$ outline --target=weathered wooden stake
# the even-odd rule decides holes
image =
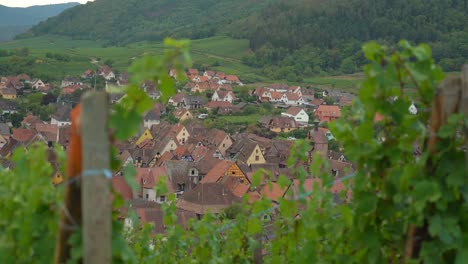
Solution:
[[[465,114],[465,117],[468,117],[468,64],[465,64],[462,69],[462,103],[460,111],[461,112]],[[468,127],[465,127],[465,145],[466,151],[465,155],[466,159],[467,170],[468,172]]]
[[[102,264],[111,263],[111,202],[109,186],[110,182],[105,176],[105,171],[109,170],[110,162],[110,146],[107,128],[108,98],[106,93],[98,92],[91,92],[84,95],[82,102],[81,124],[83,156],[82,199],[83,225],[83,233],[84,263],[98,263]]]

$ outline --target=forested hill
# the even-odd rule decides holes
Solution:
[[[57,15],[66,9],[80,4],[78,3],[66,3],[64,4],[57,4],[51,5],[35,6],[24,8],[16,8],[0,5],[0,32],[3,34],[0,34],[0,41],[9,39],[15,35],[20,33],[24,31],[30,27],[48,18],[49,17]]]
[[[323,71],[347,73],[353,72],[363,64],[363,58],[360,48],[364,41],[375,40],[393,45],[401,39],[407,39],[415,43],[426,42],[432,47],[435,59],[447,70],[459,70],[462,63],[468,62],[468,0],[353,0],[282,0],[262,11],[258,16],[249,18],[245,27],[250,29],[248,35],[252,49],[256,51],[256,55],[245,59],[247,63],[261,67],[272,76],[280,76],[294,71],[291,78],[306,71],[306,75]]]
[[[270,2],[275,0],[151,0],[97,0],[68,10],[57,17],[52,18],[36,26],[29,32],[33,35],[50,34],[68,35],[75,38],[104,40],[112,44],[123,44],[145,40],[160,40],[167,36],[195,38],[201,38],[226,33],[228,27],[236,28],[233,24],[238,24],[244,19],[266,6]]]
[[[276,79],[286,76],[291,80],[299,79],[304,75],[326,73],[350,73],[358,70],[364,61],[360,48],[363,42],[373,39],[393,45],[398,40],[404,38],[414,42],[428,42],[433,49],[435,58],[447,70],[459,70],[460,64],[468,60],[468,0],[278,0],[97,0],[88,4],[75,7],[34,27],[28,35],[57,34],[86,39],[98,39],[118,45],[145,40],[160,40],[166,36],[196,38],[202,38],[214,35],[225,35],[250,39],[250,45],[255,54],[243,58],[245,63],[261,68],[266,75]]]

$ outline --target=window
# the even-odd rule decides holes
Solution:
[[[149,194],[146,194],[146,199],[149,199]]]
[[[225,144],[223,144],[222,146],[224,149],[225,145]]]
[[[235,171],[232,171],[232,175],[235,175],[236,174]]]
[[[166,201],[166,197],[164,196],[160,196],[160,202],[165,202]]]
[[[255,161],[259,161],[259,156],[257,156],[259,155],[255,156]]]
[[[256,149],[255,153],[258,154],[258,149]]]
[[[195,175],[195,170],[191,170],[191,175]]]

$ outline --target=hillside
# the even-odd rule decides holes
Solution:
[[[3,34],[0,34],[0,41],[8,40],[13,38],[17,34],[21,33],[25,31],[32,26],[50,17],[60,14],[64,10],[80,4],[78,3],[67,3],[63,4],[47,5],[39,6],[35,6],[24,8],[16,8],[0,5],[0,32]]]
[[[34,27],[26,36],[48,34],[55,34],[84,39],[104,40],[111,44],[124,44],[147,40],[161,40],[167,36],[184,37],[195,39],[208,37],[218,34],[225,33],[227,28],[239,23],[244,19],[263,8],[270,2],[275,0],[155,0],[97,0],[71,9]]]
[[[435,59],[447,70],[459,70],[460,65],[468,59],[468,0],[432,0],[430,5],[421,0],[348,0],[344,1],[314,0],[163,0],[98,0],[94,2],[75,7],[32,28],[24,37],[58,34],[80,39],[100,40],[110,45],[123,45],[144,40],[160,40],[167,36],[197,39],[218,35],[226,35],[231,37],[248,39],[254,54],[246,55],[241,58],[244,63],[257,69],[270,78],[275,79],[287,79],[291,81],[302,81],[304,77],[328,74],[352,73],[358,71],[365,61],[360,48],[367,40],[374,40],[394,46],[399,39],[405,38],[414,43],[427,42],[433,49]]]

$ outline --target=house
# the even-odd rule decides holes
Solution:
[[[293,118],[296,122],[303,124],[307,124],[309,121],[309,116],[306,111],[302,108],[292,106],[285,112],[287,113],[281,113],[282,116],[289,117]]]
[[[281,100],[284,104],[291,105],[303,105],[305,102],[303,98],[298,94],[289,92],[285,92],[287,93],[284,93]]]
[[[190,76],[197,76],[199,75],[199,71],[198,70],[193,68],[189,68],[187,71],[187,75]]]
[[[0,134],[0,149],[4,147],[8,142],[8,139],[4,137],[4,136]]]
[[[201,181],[201,183],[224,183],[229,177],[233,177],[238,179],[242,184],[248,185],[249,181],[246,175],[238,165],[232,161],[222,160],[215,165],[207,174]]]
[[[215,76],[215,72],[214,71],[210,71],[208,70],[204,72],[203,76],[205,76],[209,78],[210,79],[211,79]]]
[[[190,95],[184,95],[182,100],[181,105],[183,108],[190,109],[197,109],[201,108],[207,103],[207,99],[206,98],[202,96]]]
[[[321,121],[319,122],[329,122],[338,119],[341,115],[341,111],[339,107],[335,105],[321,105],[316,109],[315,113],[316,117]]]
[[[39,117],[35,116],[31,114],[29,114],[21,121],[21,125],[24,127],[29,128],[35,128],[36,124],[38,123],[42,123],[42,122]]]
[[[17,129],[13,129],[13,131],[12,138],[21,143],[25,143],[31,140],[36,134],[33,130],[28,129],[24,128],[15,128]]]
[[[17,95],[17,93],[16,89],[8,87],[1,89],[0,92],[3,98],[6,99],[16,99]]]
[[[141,86],[142,89],[147,93],[150,98],[155,99],[159,99],[161,95],[160,91],[157,89],[155,83],[151,81],[145,81]]]
[[[280,133],[283,132],[287,133],[297,129],[298,125],[294,119],[289,117],[271,117],[269,120],[267,127],[268,128],[272,131],[276,133]]]
[[[89,69],[85,71],[81,76],[81,78],[85,79],[89,79],[93,77],[94,77],[94,72],[91,70]]]
[[[311,144],[311,149],[309,153],[309,160],[311,160],[312,159],[315,152],[319,153],[321,155],[325,158],[327,158],[328,154],[328,140],[324,132],[318,128],[318,124],[316,124],[314,128],[308,132],[308,139],[310,140]]]
[[[68,87],[68,86],[72,86],[76,85],[81,86],[83,85],[83,81],[82,83],[81,80],[75,77],[66,77],[66,78],[62,80],[61,84],[61,88]]]
[[[98,75],[102,76],[105,80],[109,81],[115,79],[116,76],[112,69],[108,66],[106,65],[102,65],[98,70]]]
[[[269,184],[265,184],[260,191],[260,194],[264,197],[268,198],[269,199],[274,203],[278,203],[280,199],[284,197],[288,189],[288,187],[282,187],[278,184],[273,182]]]
[[[128,85],[129,81],[129,74],[125,72],[121,72],[123,73],[120,73],[117,79],[117,82],[116,82],[118,86],[124,86]]]
[[[224,79],[224,83],[234,84],[243,85],[242,83],[236,75],[226,75]]]
[[[144,127],[148,129],[152,127],[152,126],[160,123],[161,113],[158,109],[153,108],[146,113],[143,119],[144,123]]]
[[[66,105],[62,105],[57,107],[57,111],[51,117],[51,124],[58,125],[59,127],[69,125],[71,125],[70,114],[72,109],[70,106]]]
[[[179,107],[182,103],[185,95],[181,93],[179,93],[169,98],[168,103],[168,104],[173,106],[175,107]]]
[[[303,96],[303,94],[300,86],[291,86],[289,87],[288,88],[288,92],[294,93],[300,95],[298,96]]]
[[[287,160],[289,157],[294,143],[293,141],[285,140],[273,140],[268,146],[265,151],[264,155],[267,163],[276,165],[280,168],[286,168],[287,166]]]
[[[177,200],[176,206],[177,208],[196,213],[198,217],[200,217],[205,214],[209,212],[216,214],[220,213],[224,209],[241,202],[241,198],[240,198],[233,194],[231,190],[224,185],[220,183],[201,183],[191,190],[184,193],[178,201]]]
[[[231,112],[232,108],[232,104],[230,102],[226,101],[210,101],[209,103],[205,105],[205,108],[208,110],[212,111],[216,109],[220,110],[221,109],[225,112]]]
[[[235,161],[239,163],[243,163],[249,166],[252,164],[264,164],[266,161],[260,148],[257,143],[247,138],[243,138],[234,142],[234,143],[230,148],[226,150],[226,155],[230,160]]]
[[[37,90],[41,88],[43,88],[47,85],[39,79],[36,79],[31,82],[31,87],[33,90]]]
[[[0,100],[0,112],[2,115],[5,114],[9,114],[18,113],[18,106],[16,102],[15,101],[5,100]]]
[[[163,167],[155,167],[153,168],[137,168],[136,181],[140,188],[138,195],[145,200],[154,202],[159,203],[164,203],[168,201],[167,195],[175,192],[167,176],[167,170]],[[161,181],[165,181],[166,187],[169,193],[157,193],[155,189],[156,185]]]
[[[77,91],[77,90],[81,90],[83,89],[82,86],[78,85],[73,85],[69,86],[62,88],[61,93],[63,95],[71,94]]]
[[[8,124],[4,123],[0,123],[0,135],[4,138],[8,140],[10,137],[11,136],[10,127]]]
[[[139,145],[141,144],[145,141],[149,140],[153,140],[154,139],[152,134],[149,128],[146,128],[142,134],[140,136],[136,142],[135,145]]]
[[[58,142],[58,133],[59,135],[58,126],[56,125],[51,124],[47,124],[40,122],[42,123],[36,123],[35,126],[35,130],[42,136],[45,141],[49,143],[54,142]]]
[[[179,108],[181,109],[176,109],[173,113],[174,116],[179,119],[180,122],[184,122],[184,121],[192,119],[193,117],[192,113],[188,110],[183,108]]]
[[[225,131],[217,129],[210,129],[203,140],[203,142],[207,144],[207,146],[212,146],[216,147],[220,154],[224,157],[226,156],[226,150],[230,148],[232,146],[233,142],[231,138]]]
[[[321,105],[324,104],[324,100],[322,99],[316,98],[312,100],[312,102],[311,100],[309,104],[313,106],[311,107],[317,108]]]
[[[230,103],[232,103],[235,99],[236,101],[236,97],[232,91],[215,91],[211,99],[213,101],[226,101]]]

